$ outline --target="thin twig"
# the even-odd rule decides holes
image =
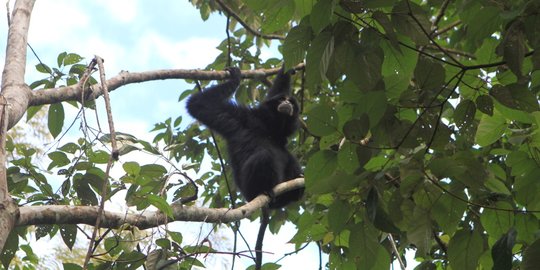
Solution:
[[[241,19],[239,15],[237,14],[230,8],[221,0],[215,0],[223,10],[226,13],[230,16],[234,18],[249,32],[255,36],[266,39],[274,39],[283,40],[286,38],[285,37],[281,35],[267,34],[263,34],[260,32],[254,29]]]
[[[459,56],[463,56],[472,59],[476,59],[476,56],[473,54],[455,49],[443,47],[441,47],[445,52]],[[440,49],[435,46],[430,44],[430,45],[425,46],[426,49],[438,51]]]
[[[10,0],[6,1],[6,11],[7,19],[8,27],[11,26],[11,17],[10,12],[11,14],[10,9],[10,1],[8,1]]]
[[[103,60],[101,57],[97,56],[95,58],[97,62],[100,72],[100,77],[102,89],[103,96],[104,98],[109,127],[109,131],[111,143],[112,151],[112,156],[114,160],[118,160],[119,153],[117,146],[114,124],[112,116],[112,112],[110,99],[106,81],[105,73],[104,69]]]
[[[428,33],[427,29],[424,28],[422,24],[419,20],[414,14],[409,0],[406,1],[409,11],[408,16],[410,16],[415,22],[420,29],[433,45],[437,47],[442,52],[451,60],[457,65],[460,67],[463,67],[463,64],[452,56],[452,55],[448,53],[432,38],[430,33]]]
[[[118,152],[113,121],[112,114],[106,81],[104,67],[102,58],[97,56],[91,61],[96,62],[99,68],[101,84],[103,94],[108,118],[109,126],[110,136],[112,147],[112,151],[108,161],[103,181],[101,195],[101,199],[94,229],[92,234],[83,266],[83,269],[87,269],[90,258],[95,250],[94,246],[96,243],[96,239],[100,226],[102,214],[104,211],[104,207],[107,195],[108,181],[111,167],[114,161],[118,159]]]
[[[450,0],[446,0],[442,3],[441,7],[432,24],[432,33],[431,31],[430,36],[432,36],[435,34],[438,27],[438,24],[443,17],[449,4]]]
[[[461,24],[462,23],[461,20],[454,21],[456,22],[451,23],[443,28],[439,29],[436,29],[432,36],[434,38],[448,31],[453,29],[455,27]]]
[[[395,243],[395,241],[392,235],[393,234],[388,234],[388,237],[390,241],[392,248],[392,249],[395,253],[398,261],[402,270],[405,270],[406,268],[406,267],[402,259]]]

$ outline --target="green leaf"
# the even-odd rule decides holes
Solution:
[[[67,52],[63,52],[59,54],[57,58],[57,63],[58,67],[62,66],[62,65],[64,61],[65,56],[66,58]]]
[[[165,238],[159,238],[161,239],[157,239],[155,242],[156,245],[166,250],[170,250],[171,246],[171,243],[169,239]]]
[[[381,48],[377,47],[369,48],[358,48],[354,59],[349,66],[349,70],[345,73],[349,77],[358,85],[360,90],[364,91],[381,90],[375,87],[383,87],[379,84],[381,80],[381,70],[384,56]],[[376,36],[370,37],[371,33],[371,30],[364,30],[363,35],[369,36],[365,39],[376,38]],[[384,94],[384,91],[373,91],[376,92],[380,92]]]
[[[311,45],[307,51],[306,60],[306,72],[307,80],[309,84],[310,88],[314,88],[315,85],[321,82],[326,78],[326,74],[329,64],[332,55],[334,50],[334,38],[330,31],[324,31],[315,37],[316,38],[312,41]]]
[[[378,232],[371,226],[365,222],[363,222],[354,226],[351,231],[349,243],[349,251],[350,253],[349,258],[356,258],[356,269],[387,269],[390,264],[390,257],[386,249],[382,247],[377,238]]]
[[[183,242],[183,238],[182,234],[178,232],[168,231],[167,232],[167,233],[175,243],[180,244]]]
[[[60,226],[60,231],[63,241],[70,250],[72,250],[74,244],[76,239],[77,233],[77,226],[72,224],[66,224]]]
[[[337,160],[337,156],[335,152],[327,150],[323,150],[316,153],[309,159],[305,170],[306,188],[309,190],[314,188],[320,185],[323,186],[323,182],[327,181],[329,176],[333,174],[338,164]]]
[[[384,91],[371,91],[362,96],[362,111],[368,115],[369,119],[369,126],[372,127],[376,126],[380,121],[384,115],[386,111],[387,107],[387,102],[386,96]],[[361,121],[366,121],[362,116]]]
[[[398,40],[397,36],[390,20],[387,15],[382,12],[383,11],[376,10],[373,14],[373,19],[375,19],[383,28],[385,32],[385,36],[387,37],[390,42],[392,46],[396,51],[401,52],[401,49]]]
[[[331,134],[337,131],[339,122],[338,116],[335,110],[324,104],[320,104],[312,108],[312,109],[307,115],[307,119],[306,123],[310,132],[316,136],[326,136]]]
[[[76,178],[78,179],[74,179],[74,182],[73,186],[77,194],[77,198],[81,201],[81,204],[86,205],[97,205],[98,201],[95,193],[94,193],[87,180],[80,179]]]
[[[263,32],[268,33],[272,33],[282,29],[287,26],[293,15],[295,11],[295,5],[294,1],[286,0],[277,0],[275,1],[271,1],[265,11],[266,20],[262,27]]]
[[[517,84],[511,84],[506,86],[498,85],[494,86],[491,90],[490,93],[495,99],[505,106],[510,108],[519,110],[527,112],[531,112],[539,110],[538,101],[536,97],[526,86]]]
[[[2,251],[0,255],[0,260],[5,269],[9,269],[9,266],[11,261],[14,257],[19,247],[19,237],[16,231],[12,230],[8,235]]]
[[[73,53],[68,53],[63,60],[64,67],[65,66],[72,65],[77,63],[83,60],[84,58],[77,54]]]
[[[386,42],[380,44],[384,52],[384,56],[382,66],[381,65],[383,78],[386,90],[385,92],[389,100],[394,103],[400,100],[402,95],[408,88],[418,61],[418,56],[411,50],[404,50],[400,53],[398,52]],[[407,45],[414,46],[413,42],[408,42]]]
[[[414,3],[406,1],[401,1],[393,7],[392,12],[391,18],[393,25],[397,32],[406,35],[412,39],[418,45],[425,45],[429,43],[429,40],[425,33],[421,30],[423,29],[429,32],[431,25],[426,13],[421,7]],[[408,14],[412,13],[415,17],[419,23],[418,23]]]
[[[491,238],[498,238],[510,230],[514,224],[514,215],[512,211],[508,211],[498,210],[499,209],[505,209],[510,210],[514,208],[509,203],[500,201],[493,205],[497,209],[484,209],[484,211],[480,217],[483,226],[486,231]]]
[[[140,174],[141,168],[137,162],[127,162],[122,165],[122,166],[125,172],[128,174],[136,176]]]
[[[306,52],[309,47],[310,42],[312,37],[312,33],[310,28],[304,24],[300,24],[300,25],[293,27],[289,32],[283,44],[283,56],[285,63],[285,69],[290,69],[297,64],[303,62]]]
[[[475,138],[476,143],[481,146],[487,146],[495,142],[500,139],[505,132],[507,128],[506,120],[498,113],[496,113],[492,116],[486,115],[482,115],[477,131]]]
[[[502,11],[495,6],[489,5],[482,6],[479,2],[474,2],[471,6],[462,10],[460,17],[462,19],[463,23],[467,30],[467,38],[465,41],[469,48],[475,48],[481,46],[483,40],[491,36],[494,32],[498,31],[501,24],[501,19],[500,15]]]
[[[66,270],[81,270],[83,269],[82,266],[79,265],[74,263],[63,263],[63,269]]]
[[[48,66],[42,63],[36,65],[36,70],[42,73],[48,74],[52,74],[52,69]]]
[[[432,238],[432,222],[428,211],[420,206],[416,206],[413,210],[413,214],[408,225],[407,230],[407,238],[418,248],[417,253],[423,255],[428,254]]]
[[[105,164],[109,161],[110,157],[110,154],[102,150],[98,150],[98,151],[88,153],[88,157],[89,161],[94,163],[101,164]]]
[[[314,32],[316,34],[320,33],[329,23],[330,25],[331,18],[333,14],[335,3],[333,0],[318,0],[313,7],[312,11],[310,15],[310,22]]]
[[[154,178],[158,178],[163,176],[163,175],[167,173],[167,169],[161,165],[157,164],[149,164],[141,166],[140,175]]]
[[[526,243],[528,245],[532,244],[535,240],[535,234],[537,230],[538,224],[538,220],[533,214],[527,213],[528,214],[522,213],[517,213],[515,216],[515,228],[517,232],[517,241]]]
[[[384,156],[377,156],[372,158],[368,161],[368,162],[364,167],[366,170],[371,171],[380,171],[385,165],[388,161],[388,158]]]
[[[358,153],[357,155],[358,146],[348,142],[345,142],[339,150],[338,155],[338,162],[340,167],[348,174],[352,174],[361,167],[362,164],[360,163]]]
[[[336,200],[328,209],[328,223],[329,227],[336,235],[344,229],[347,223],[352,216],[352,210],[350,206],[347,201],[340,200]]]
[[[522,163],[512,168],[512,174],[518,174],[515,179],[515,183],[513,189],[514,194],[515,192],[515,200],[519,203],[527,207],[527,208],[536,209],[535,207],[540,207],[540,195],[538,191],[540,190],[540,183],[538,180],[538,175],[540,175],[540,170],[535,163],[529,160]]]
[[[49,164],[48,169],[49,170],[50,170],[55,167],[62,167],[71,163],[67,156],[64,152],[56,151],[48,154],[48,157],[53,161]]]
[[[484,113],[490,116],[494,116],[493,115],[494,104],[492,99],[491,96],[487,95],[482,95],[476,98],[476,105],[479,110]]]
[[[365,7],[368,8],[376,9],[377,8],[392,7],[397,0],[367,0],[363,1]],[[351,3],[354,3],[356,1],[351,1]],[[359,1],[357,1],[360,3],[363,3]]]
[[[418,62],[414,73],[415,79],[416,84],[424,91],[428,91],[433,92],[439,91],[440,87],[445,83],[445,70],[441,64],[425,57],[420,57]]]
[[[503,53],[503,58],[506,63],[512,72],[518,77],[522,77],[522,70],[523,62],[525,57],[526,49],[525,36],[523,32],[523,26],[519,19],[514,21],[503,35],[503,39],[501,43]]]
[[[50,105],[48,115],[48,128],[51,135],[55,138],[61,133],[64,123],[64,119],[65,117],[63,105],[61,103],[58,103]]]
[[[80,150],[80,148],[77,144],[73,143],[66,143],[66,144],[60,147],[59,150],[60,150],[67,153],[74,154],[78,151]]]
[[[447,196],[443,194],[434,204],[431,213],[434,219],[437,223],[447,235],[452,235],[459,227],[458,225],[461,221],[464,213],[467,209],[467,204],[463,200],[467,200],[466,194],[462,191],[453,190],[452,192],[455,196],[459,196],[462,200],[458,199],[453,196]],[[447,186],[445,187],[448,189],[451,187]]]
[[[460,102],[457,106],[454,112],[454,120],[458,128],[462,129],[472,125],[475,118],[476,108],[476,107],[475,103],[470,100],[467,99]]]
[[[365,114],[364,113],[360,119],[353,119],[346,122],[343,127],[343,133],[347,139],[354,142],[358,142],[366,137],[367,134],[369,130],[369,119],[367,115]]]
[[[478,265],[478,261],[480,257],[484,251],[484,241],[482,238],[482,236],[478,230],[471,231],[467,230],[460,230],[451,238],[448,247],[448,258],[452,269],[469,270],[476,270]]]
[[[271,1],[267,1],[251,0],[246,0],[245,3],[248,7],[256,11],[263,11],[263,10],[268,8],[268,4],[271,4]]]
[[[120,247],[120,241],[123,240],[119,238],[121,237],[115,236],[113,237],[108,237],[104,239],[104,246],[111,256],[115,256],[119,254],[123,251],[122,250]]]
[[[265,263],[261,266],[261,270],[276,270],[281,268],[281,265],[276,263],[271,263],[271,262],[269,263]]]
[[[146,197],[149,203],[154,206],[159,210],[166,215],[171,218],[173,218],[173,212],[171,207],[164,198],[153,194],[148,194]]]
[[[43,106],[44,105],[39,105],[41,106],[30,106],[27,110],[27,115],[26,120],[27,122],[31,119],[40,111]]]

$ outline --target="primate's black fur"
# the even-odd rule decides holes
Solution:
[[[304,188],[293,190],[277,196],[272,193],[273,187],[279,183],[293,179],[302,175],[301,167],[296,159],[286,148],[287,138],[295,132],[299,125],[298,121],[299,109],[298,103],[291,93],[290,79],[291,72],[280,71],[261,104],[253,108],[232,103],[230,98],[239,86],[241,75],[239,68],[228,68],[230,75],[229,80],[194,95],[188,100],[187,105],[188,112],[199,121],[225,138],[236,185],[248,202],[261,194],[268,194],[273,198],[268,207],[272,209],[281,208],[293,201],[299,200],[303,196]],[[256,269],[261,269],[262,263],[262,245],[265,231],[268,224],[269,212],[268,208],[262,208],[261,221],[256,244]]]
[[[268,194],[273,198],[269,205],[271,209],[281,208],[293,201],[299,200],[303,194],[304,189],[298,189],[273,197],[272,188],[279,183],[296,178],[302,175],[301,167],[296,159],[286,148],[287,138],[295,132],[298,127],[299,104],[291,94],[290,78],[292,72],[286,72],[282,69],[275,79],[273,85],[262,102],[254,108],[232,103],[230,97],[239,86],[241,75],[239,68],[228,68],[230,79],[223,83],[211,87],[192,96],[187,103],[187,110],[196,119],[225,138],[228,146],[228,152],[234,175],[235,183],[248,202],[261,194]]]

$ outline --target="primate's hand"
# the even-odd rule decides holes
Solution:
[[[229,72],[230,75],[229,79],[232,80],[237,80],[239,82],[241,78],[241,70],[237,67],[228,67],[224,69]]]

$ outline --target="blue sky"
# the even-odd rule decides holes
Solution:
[[[158,0],[154,1],[68,1],[37,1],[32,16],[29,35],[29,41],[43,62],[55,64],[58,52],[76,52],[90,61],[96,54],[105,59],[105,68],[107,77],[111,77],[123,70],[132,71],[141,71],[170,68],[202,68],[211,63],[218,53],[215,48],[224,37],[223,27],[225,19],[220,16],[212,16],[206,23],[201,20],[197,10],[187,1]],[[149,130],[151,124],[165,119],[169,116],[177,116],[181,108],[176,101],[181,92],[191,86],[180,80],[144,83],[140,85],[129,85],[115,92],[111,95],[115,117],[121,128],[123,124],[137,127],[137,131]],[[33,66],[39,62],[29,53],[29,65],[26,78],[30,81],[41,78],[44,74],[36,74]]]
[[[111,77],[123,70],[132,71],[141,71],[172,68],[203,68],[214,60],[218,53],[215,48],[225,37],[225,18],[216,14],[212,15],[208,21],[203,22],[198,11],[186,0],[156,0],[152,1],[132,0],[103,0],[83,1],[61,0],[40,0],[36,2],[32,16],[28,41],[44,63],[54,65],[58,54],[65,51],[77,53],[90,61],[96,54],[105,59],[105,68],[107,77]],[[111,94],[113,113],[117,130],[127,132],[148,140],[155,135],[148,132],[154,123],[176,116],[186,111],[176,100],[182,91],[192,87],[181,80],[170,80],[130,85],[116,90]],[[277,237],[267,233],[264,250],[276,252],[276,256],[264,255],[268,261],[279,259],[285,252],[294,251],[294,245],[284,245],[295,233],[294,226],[285,226]],[[289,256],[281,262],[283,269],[318,269],[318,254],[314,244],[297,255]],[[26,79],[28,83],[45,77],[33,68],[39,62],[29,51]],[[251,223],[246,221],[242,226],[242,231],[253,248],[258,227],[258,222]],[[184,222],[182,231],[187,239],[190,233],[198,233],[201,228],[205,233],[212,230],[211,226],[198,224],[186,226]],[[217,237],[223,237],[220,247],[232,247],[232,236],[229,229],[223,229]],[[5,16],[0,16],[0,37],[0,47],[5,48],[5,38],[7,34],[7,25]],[[76,110],[66,110],[66,124],[74,120]],[[219,269],[223,262],[219,260],[207,262]],[[238,269],[243,269],[252,262],[244,259]],[[5,14],[5,5],[0,5],[2,14]],[[98,106],[103,107],[102,100],[98,100]],[[4,54],[0,58],[3,64]]]

